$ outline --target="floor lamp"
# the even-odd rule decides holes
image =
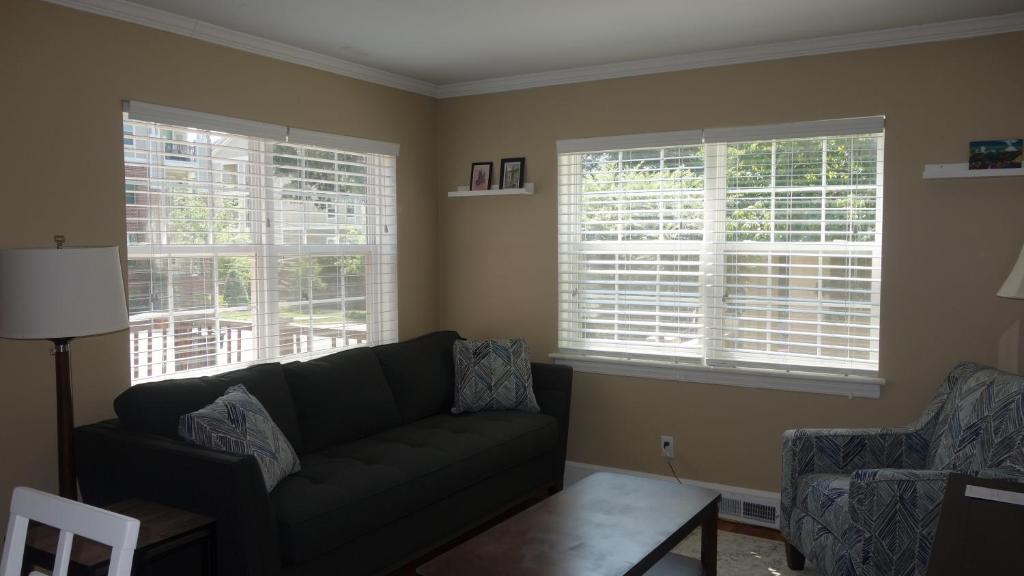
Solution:
[[[998,352],[998,367],[1003,370],[1019,374],[1024,372],[1024,328],[1019,318],[1010,327],[1000,338]],[[1024,299],[1024,248],[1023,246],[1019,257],[1009,275],[997,293],[998,296],[1013,299]]]
[[[53,343],[56,379],[59,480],[60,496],[77,499],[72,438],[74,423],[70,370],[70,343],[73,338],[114,332],[128,328],[128,317],[118,247],[82,248],[63,248],[64,238],[57,235],[55,249],[22,249],[0,250],[0,338],[49,340]]]

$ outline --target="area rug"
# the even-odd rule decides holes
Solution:
[[[718,537],[718,576],[821,576],[808,561],[805,571],[791,571],[786,566],[784,546],[782,542],[720,530]],[[697,529],[671,552],[700,559],[700,529]]]

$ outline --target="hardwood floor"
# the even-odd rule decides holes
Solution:
[[[719,519],[718,525],[720,530],[777,541],[785,541],[780,531],[770,528],[745,524]]]

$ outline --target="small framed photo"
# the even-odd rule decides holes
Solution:
[[[501,160],[501,188],[523,188],[525,179],[525,158],[506,158]]]
[[[970,142],[969,169],[974,170],[1001,169],[1022,168],[1022,148],[1024,148],[1024,139],[1008,139],[1006,140],[994,140],[974,141]]]
[[[477,162],[472,164],[470,186],[470,190],[475,191],[485,191],[490,189],[491,184],[493,162]]]

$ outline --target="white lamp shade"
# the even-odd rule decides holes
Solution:
[[[118,247],[95,248],[19,249],[0,251],[0,337],[18,339],[41,339],[68,338],[114,332],[128,327],[128,319]]]
[[[1012,270],[1002,286],[997,293],[998,296],[1007,298],[1020,299],[1024,299],[1024,248],[1023,246],[1021,252]]]

